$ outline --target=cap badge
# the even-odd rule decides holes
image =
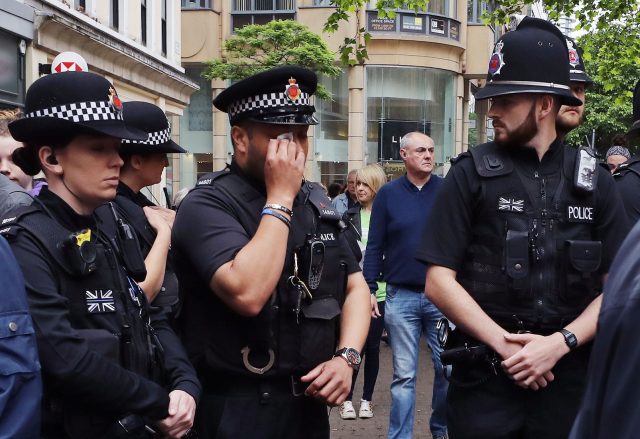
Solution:
[[[118,114],[122,112],[122,103],[115,90],[112,86],[109,89],[109,103],[112,109]]]
[[[489,74],[492,76],[500,74],[501,69],[505,64],[502,51],[504,45],[503,41],[499,41],[496,45],[493,53],[490,59],[489,64]]]
[[[289,81],[289,85],[286,86],[285,94],[290,101],[295,102],[299,99],[301,95],[301,91],[297,83],[296,79],[290,77]]]
[[[573,44],[573,42],[567,40],[567,42],[569,61],[570,65],[575,68],[575,67],[579,65],[580,62],[579,55]]]

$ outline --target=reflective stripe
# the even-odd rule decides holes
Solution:
[[[496,85],[513,85],[536,86],[540,86],[545,87],[563,89],[568,90],[571,88],[565,85],[553,83],[540,82],[532,81],[494,81],[492,80],[488,83]]]

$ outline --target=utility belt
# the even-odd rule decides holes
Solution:
[[[215,374],[211,372],[204,375],[199,374],[204,392],[222,396],[254,396],[259,397],[262,404],[268,404],[272,396],[289,397],[300,397],[304,395],[309,383],[305,383],[300,380],[301,375],[289,375],[269,377],[259,377],[222,374]]]

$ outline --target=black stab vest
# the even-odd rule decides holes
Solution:
[[[3,228],[0,232],[10,241],[19,233],[28,233],[48,258],[57,277],[58,290],[68,301],[68,315],[71,326],[79,332],[81,336],[87,340],[91,349],[103,355],[124,367],[140,375],[157,381],[158,368],[157,359],[150,344],[149,329],[140,315],[141,309],[130,295],[127,277],[115,252],[106,239],[92,229],[92,241],[96,250],[95,270],[85,275],[78,274],[77,269],[60,245],[71,233],[41,210],[35,205],[15,211],[12,218],[3,219]],[[142,293],[139,299],[144,314],[146,305]]]
[[[183,335],[189,337],[189,329],[208,333],[204,350],[204,364],[196,360],[196,368],[206,373],[218,370],[225,370],[233,373],[256,376],[244,366],[241,352],[246,346],[252,350],[249,359],[252,366],[261,367],[268,363],[268,351],[272,350],[275,355],[274,366],[263,374],[268,377],[307,372],[317,365],[332,358],[339,336],[339,318],[344,301],[348,274],[346,262],[341,261],[339,238],[345,227],[337,211],[332,208],[330,200],[318,184],[305,182],[293,205],[293,214],[283,272],[272,297],[256,317],[244,318],[231,311],[210,291],[193,292],[185,298],[183,319],[190,320]],[[225,170],[206,175],[197,184],[194,190],[222,190],[229,198],[229,212],[242,226],[249,236],[254,236],[261,219],[260,213],[266,201],[265,195],[255,188],[239,175]],[[300,312],[296,315],[298,291],[289,280],[294,271],[294,253],[298,253],[298,265],[302,278],[308,265],[309,241],[314,238],[323,242],[325,247],[322,277],[317,289],[312,290],[313,300],[302,300]],[[225,319],[225,334],[211,327],[211,308],[216,315]]]
[[[480,199],[475,201],[471,240],[462,269],[458,272],[457,279],[489,316],[506,329],[548,331],[559,329],[576,318],[601,291],[601,242],[595,240],[594,233],[598,212],[595,205],[595,195],[574,188],[572,175],[577,154],[575,150],[563,146],[560,182],[553,194],[546,195],[545,177],[537,174],[534,180],[524,176],[513,159],[505,154],[493,143],[476,146],[470,151],[477,172],[480,177],[482,190]]]

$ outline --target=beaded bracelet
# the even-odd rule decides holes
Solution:
[[[278,219],[284,223],[288,228],[290,228],[291,222],[289,219],[280,213],[272,209],[268,208],[264,208],[262,211],[261,216],[268,215],[272,216]]]
[[[267,204],[263,207],[278,210],[287,214],[292,217],[293,215],[293,211],[285,206],[278,204],[273,203],[271,204]]]

